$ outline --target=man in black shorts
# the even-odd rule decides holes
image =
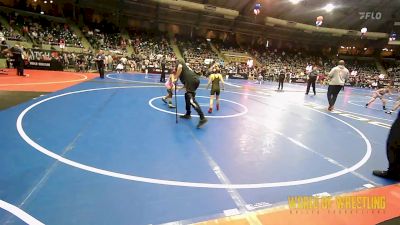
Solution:
[[[191,69],[185,64],[183,60],[179,60],[178,63],[176,71],[175,79],[180,79],[180,80],[183,84],[185,89],[186,89],[185,97],[186,109],[186,114],[181,116],[181,118],[186,119],[191,119],[191,106],[194,108],[200,117],[200,120],[196,128],[200,128],[206,124],[208,120],[205,118],[204,114],[201,109],[200,105],[198,103],[195,98],[197,88],[199,87],[200,83],[200,81],[198,75]]]

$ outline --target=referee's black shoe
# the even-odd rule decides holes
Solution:
[[[198,129],[202,128],[202,127],[209,121],[205,118],[202,119],[201,118],[197,126]]]
[[[181,115],[180,118],[185,119],[191,119],[191,115],[185,114],[186,115]]]

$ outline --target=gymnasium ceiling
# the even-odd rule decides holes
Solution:
[[[242,15],[250,17],[254,17],[253,8],[256,3],[261,3],[261,14],[257,17],[264,17],[268,16],[286,20],[310,24],[314,24],[316,17],[322,15],[324,18],[324,25],[328,27],[359,30],[363,27],[367,27],[369,31],[384,32],[390,32],[394,21],[400,21],[400,1],[396,0],[315,0],[305,0],[301,1],[297,4],[293,4],[288,0],[189,0],[189,1],[203,4],[207,4],[237,10]],[[380,12],[382,16],[381,20],[371,19],[360,19],[360,12]],[[323,8],[327,3],[332,3],[338,7],[328,14]]]
[[[98,9],[102,7],[104,12],[118,12],[120,15],[156,23],[164,22],[195,27],[202,27],[217,30],[235,32],[243,32],[258,36],[266,34],[273,38],[291,38],[295,35],[300,41],[303,37],[311,42],[327,42],[332,41],[332,37],[328,37],[323,34],[308,34],[301,30],[294,31],[290,29],[281,27],[269,27],[265,25],[264,18],[268,16],[291,21],[314,25],[316,17],[321,15],[325,18],[323,26],[328,27],[356,30],[367,27],[369,32],[380,32],[391,33],[394,21],[400,21],[400,0],[334,0],[330,1],[324,0],[304,0],[295,5],[288,0],[187,0],[187,1],[214,6],[231,9],[239,11],[239,16],[234,19],[227,19],[220,15],[202,11],[195,11],[182,8],[178,9],[152,0],[116,0],[112,1],[106,0],[78,0],[78,5]],[[381,19],[360,19],[360,12],[370,12],[381,13]],[[329,13],[322,9],[326,4],[332,2],[338,7]],[[253,13],[253,8],[256,3],[261,3],[261,12],[257,17]]]
[[[263,24],[266,16],[292,21],[314,25],[316,17],[320,15],[324,17],[324,22],[323,26],[337,28],[359,30],[364,27],[368,27],[368,31],[390,33],[392,29],[394,21],[400,21],[400,0],[302,0],[297,4],[293,4],[288,0],[186,0],[186,1],[215,6],[239,11],[239,16],[235,21]],[[138,15],[146,19],[159,19],[163,18],[177,20],[187,23],[200,23],[210,23],[224,26],[231,25],[229,21],[225,21],[221,16],[204,12],[187,10],[186,9],[176,10],[152,0],[74,0],[80,5],[89,5],[95,8],[107,5],[104,9],[110,11],[119,8],[123,12]],[[381,19],[360,19],[360,12],[370,12],[381,13]],[[329,13],[322,9],[327,3],[332,3],[338,7]],[[253,13],[253,8],[256,3],[261,3],[261,13],[256,17]]]
[[[240,15],[237,20],[262,23],[264,18],[267,16],[298,22],[309,24],[314,24],[316,17],[322,15],[324,18],[324,26],[329,27],[348,29],[359,30],[363,27],[367,27],[369,31],[390,33],[394,21],[400,21],[400,0],[334,0],[330,1],[322,0],[305,0],[301,1],[297,4],[293,4],[288,0],[188,0],[188,1],[231,9],[239,11]],[[368,19],[360,19],[360,12],[370,12],[381,13],[382,16],[380,20],[370,18]],[[150,0],[122,0],[126,3],[137,4],[156,5],[158,4]],[[338,7],[329,13],[322,9],[326,4],[331,2]],[[256,3],[261,3],[261,14],[255,17],[253,13],[253,8]],[[183,9],[182,12],[175,12],[174,17],[179,18],[180,14],[184,14]],[[200,18],[206,22],[209,17],[205,17]],[[164,9],[168,6],[162,6],[158,9]],[[189,21],[183,15],[182,19]]]

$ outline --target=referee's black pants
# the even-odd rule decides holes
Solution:
[[[308,80],[306,94],[308,94],[310,90],[310,86],[312,86],[314,94],[315,96],[316,92],[315,86],[316,84],[316,77],[310,77]]]
[[[161,74],[160,78],[160,82],[165,82],[166,81],[165,78],[165,74],[166,76],[165,72],[165,68],[163,68]]]
[[[104,71],[105,67],[103,66],[98,66],[98,70],[100,75],[100,78],[104,79],[104,74],[105,72]]]
[[[278,90],[282,90],[283,88],[284,78],[279,78],[278,83]]]

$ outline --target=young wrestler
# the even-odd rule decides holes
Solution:
[[[121,73],[124,69],[124,67],[121,61],[117,66],[116,69],[117,73]]]
[[[386,110],[386,105],[387,101],[388,100],[384,99],[384,95],[389,93],[390,95],[391,93],[392,87],[389,86],[389,87],[382,88],[377,90],[373,93],[373,95],[371,99],[366,105],[366,107],[367,107],[377,99],[375,98],[377,98],[381,99],[383,106],[383,110]]]
[[[174,83],[175,83],[176,80],[174,74],[170,74],[170,75],[165,84],[165,85],[167,89],[167,95],[162,98],[162,101],[167,104],[168,104],[169,108],[175,108],[175,107],[172,103],[173,91],[175,87]]]
[[[396,110],[400,108],[400,98],[399,96],[394,104],[393,108],[389,111],[386,111],[387,114],[391,114],[396,111]]]
[[[263,83],[263,79],[264,79],[262,74],[259,74],[258,79],[258,84],[262,85],[261,84]]]
[[[211,83],[212,85],[210,95],[210,107],[208,111],[208,113],[212,113],[213,109],[213,108],[214,94],[216,98],[216,109],[219,110],[220,106],[220,102],[219,98],[220,92],[220,81],[222,85],[222,90],[224,90],[224,82],[223,77],[220,73],[219,67],[217,66],[216,65],[213,69],[213,73],[209,76],[209,82],[208,80],[207,90],[209,87]]]

